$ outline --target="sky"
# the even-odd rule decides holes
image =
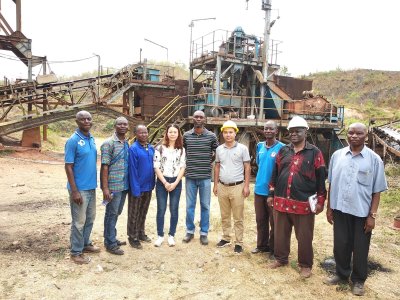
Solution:
[[[231,31],[240,25],[247,34],[263,37],[265,12],[261,10],[261,0],[206,0],[199,1],[187,0],[115,0],[111,1],[99,0],[22,0],[22,32],[32,40],[33,55],[47,56],[52,71],[59,75],[77,75],[87,71],[97,70],[98,60],[94,53],[100,55],[103,70],[109,67],[118,68],[139,62],[141,49],[141,57],[150,60],[167,61],[167,50],[144,40],[146,39],[168,48],[168,62],[174,64],[184,64],[188,67],[190,47],[190,23],[192,19],[216,18],[216,20],[195,21],[192,30],[192,35],[194,39],[218,29]],[[278,18],[271,30],[271,39],[282,41],[279,48],[278,64],[286,67],[293,76],[338,69],[347,70],[359,68],[366,69],[400,71],[400,43],[395,35],[400,25],[400,0],[271,0],[272,5],[271,20]],[[22,62],[13,60],[14,56],[13,52],[0,50],[0,78],[27,78],[27,68]],[[1,13],[15,30],[15,6],[12,0],[1,0]],[[34,74],[40,72],[40,67],[35,67]],[[89,58],[79,62],[64,62]]]

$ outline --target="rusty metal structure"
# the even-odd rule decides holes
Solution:
[[[157,132],[168,122],[173,121],[178,122],[186,117],[182,112],[182,108],[185,104],[183,97],[177,97],[179,93],[186,91],[187,87],[186,81],[172,80],[173,68],[168,69],[163,75],[159,70],[150,68],[144,63],[129,65],[112,74],[103,75],[93,78],[88,78],[65,82],[57,82],[42,84],[38,84],[36,80],[31,82],[22,82],[14,84],[9,83],[0,87],[0,136],[23,130],[33,130],[37,131],[39,126],[62,120],[73,118],[78,111],[83,109],[93,113],[98,113],[114,118],[123,114],[127,117],[132,127],[141,122],[149,124],[153,132]]]
[[[389,158],[393,161],[400,161],[400,120],[396,120],[385,124],[371,127],[369,131],[369,145],[374,151],[380,155],[385,163]]]

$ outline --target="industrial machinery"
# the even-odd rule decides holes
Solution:
[[[288,142],[286,128],[289,121],[294,115],[299,115],[305,118],[309,124],[309,140],[321,149],[327,162],[334,151],[344,146],[337,135],[343,126],[344,108],[333,104],[321,95],[314,95],[312,91],[312,81],[277,75],[280,67],[277,63],[278,47],[279,42],[270,41],[269,37],[272,24],[270,20],[271,6],[271,0],[262,0],[262,8],[266,13],[264,37],[260,37],[247,33],[243,27],[236,27],[232,32],[217,30],[191,41],[191,54],[189,88],[189,116],[196,110],[203,110],[207,117],[208,126],[218,133],[218,127],[227,119],[233,119],[241,129],[239,133],[239,140],[248,146],[251,153],[255,155],[255,146],[262,136],[260,129],[266,120],[274,119],[279,124],[281,140]],[[195,88],[200,84],[200,89]]]

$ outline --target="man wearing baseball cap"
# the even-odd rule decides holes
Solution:
[[[273,269],[288,265],[288,258],[290,251],[290,242],[292,229],[294,226],[296,238],[298,242],[298,263],[300,270],[300,274],[303,278],[307,278],[311,276],[311,269],[313,265],[313,248],[312,244],[313,238],[315,215],[323,211],[326,194],[325,182],[326,172],[325,164],[322,153],[317,147],[308,143],[306,139],[308,127],[306,120],[299,116],[294,116],[290,121],[288,125],[290,144],[282,147],[277,155],[273,172],[269,187],[269,196],[267,200],[269,205],[273,206],[274,230],[274,253],[276,261],[269,266]],[[315,210],[312,210],[309,199],[317,198]]]
[[[225,143],[219,146],[216,150],[216,155],[214,173],[214,183],[213,192],[218,197],[221,213],[223,235],[221,240],[217,243],[217,247],[223,247],[231,245],[231,216],[233,214],[235,238],[235,243],[234,252],[240,255],[243,251],[243,234],[244,204],[244,200],[249,194],[250,168],[250,158],[248,148],[244,145],[235,141],[235,138],[238,131],[237,125],[232,121],[228,119],[223,125],[221,129]]]

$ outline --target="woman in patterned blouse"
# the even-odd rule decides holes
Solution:
[[[181,180],[184,174],[186,163],[186,154],[183,145],[182,136],[179,127],[175,123],[167,126],[165,135],[162,144],[156,148],[154,159],[154,167],[157,178],[156,188],[157,206],[157,230],[158,238],[154,244],[156,247],[160,247],[164,240],[164,219],[167,206],[167,199],[169,194],[170,204],[170,212],[171,216],[170,221],[170,225],[168,241],[169,246],[175,246],[175,241],[174,237],[176,230],[178,219],[179,202],[182,188],[182,184]]]

